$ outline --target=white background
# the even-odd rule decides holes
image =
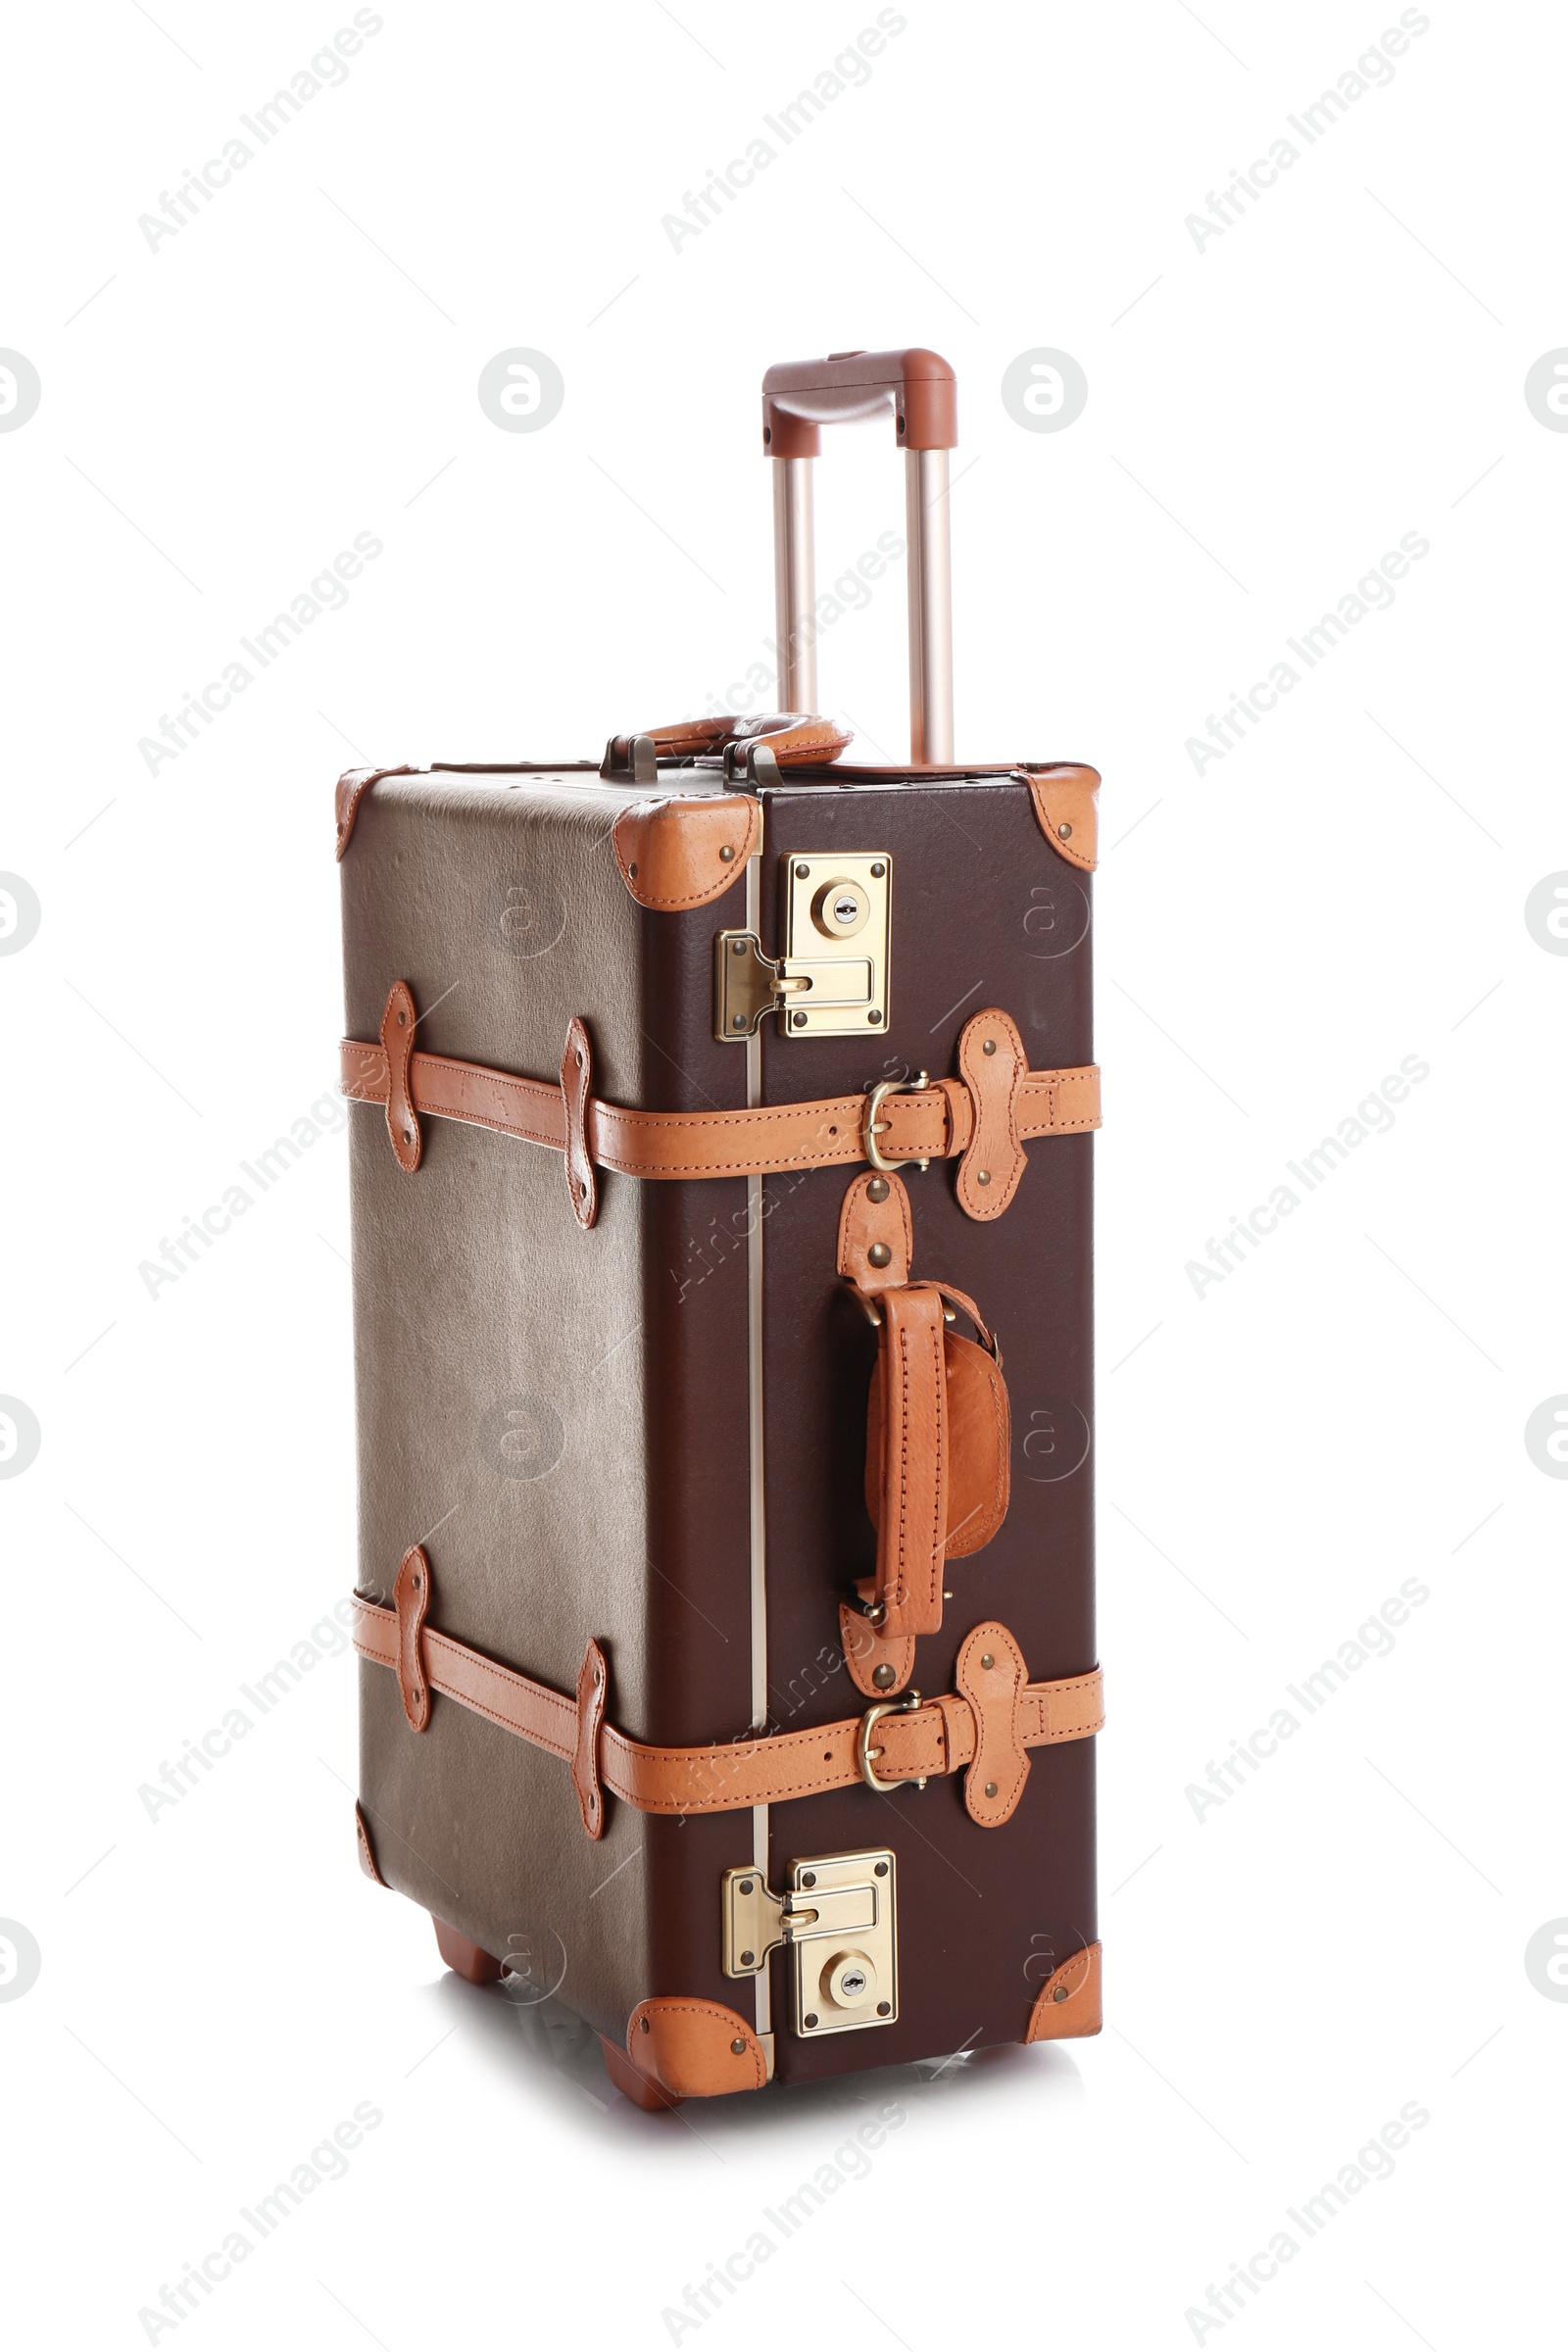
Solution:
[[[1526,1417],[1568,1385],[1561,1336],[1562,961],[1526,930],[1528,892],[1567,863],[1560,721],[1564,439],[1526,408],[1526,370],[1562,343],[1562,17],[1543,7],[1436,5],[1387,80],[1308,147],[1286,127],[1399,17],[1362,0],[1318,5],[906,6],[905,30],[718,220],[675,249],[661,222],[876,19],[866,5],[387,6],[351,67],[156,251],[137,224],[351,18],[306,0],[256,10],[103,1],[12,23],[3,172],[11,231],[0,338],[40,372],[38,413],[1,440],[7,670],[0,864],[38,894],[38,936],[0,964],[8,1043],[9,1219],[0,1388],[38,1416],[38,1459],[0,1487],[5,1531],[2,1914],[38,1940],[38,1982],[0,2007],[7,2331],[21,2344],[683,2343],[1041,2341],[1456,2347],[1533,2341],[1560,2214],[1563,2009],[1526,1976],[1526,1942],[1568,1909],[1560,1806],[1563,1487],[1526,1455]],[[340,1010],[330,784],[351,761],[592,755],[610,732],[700,710],[758,660],[773,622],[758,378],[774,359],[917,341],[953,359],[961,392],[953,510],[959,754],[1093,760],[1105,774],[1099,912],[1100,1255],[1104,2035],[647,2119],[609,2092],[593,2048],[438,1972],[427,1921],[365,1882],[351,1857],[354,1673],[323,1658],[181,1801],[150,1817],[139,1790],[331,1609],[354,1576],[346,1177],[334,1132],[156,1297],[137,1269],[315,1102],[327,1128]],[[361,532],[383,543],[350,593],[156,774],[137,748]],[[903,592],[897,571],[822,640],[822,700],[891,757],[903,755]],[[1247,738],[1199,774],[1187,746],[1408,532],[1431,550]],[[1431,1074],[1242,1265],[1199,1296],[1187,1269],[1408,1055]],[[174,2328],[137,2319],[363,2101],[382,2116],[348,2162]],[[887,2100],[901,2116],[872,2164],[687,2333],[662,2317]],[[1188,1792],[1410,1578],[1429,1597],[1245,1785],[1200,1816]],[[839,435],[818,471],[823,585],[903,515],[890,431]],[[1203,2299],[1409,2102],[1431,2120],[1239,2313]],[[544,431],[501,432],[476,401],[480,368],[514,345],[556,361],[566,400]],[[1001,403],[1006,365],[1042,346],[1079,361],[1090,400],[1067,430],[1024,431]],[[1300,160],[1201,248],[1184,222],[1283,133]]]

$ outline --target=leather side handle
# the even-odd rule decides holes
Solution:
[[[899,447],[943,451],[957,446],[956,377],[951,365],[929,349],[913,348],[901,351],[836,353],[820,359],[775,365],[765,371],[762,388],[763,451],[778,459],[815,457],[820,453],[820,425],[868,418],[892,408]]]

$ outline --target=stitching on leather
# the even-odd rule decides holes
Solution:
[[[636,903],[651,909],[691,910],[710,903],[729,888],[755,849],[760,807],[747,796],[747,825],[742,844],[738,846],[735,867],[725,872],[719,881],[695,895],[662,898],[649,897],[638,891],[628,869],[628,860],[622,857],[618,833],[619,817],[612,828],[612,847],[623,881]],[[650,826],[664,811],[675,806],[706,806],[692,797],[676,795],[658,802],[635,804],[621,814],[630,815],[635,808],[647,807]]]
[[[746,2054],[751,2063],[756,2080],[755,2086],[760,2088],[765,2084],[765,2063],[751,2032],[735,2012],[726,2009],[721,2004],[693,2001],[680,2002],[672,1999],[657,1996],[639,2004],[639,2012],[654,2018],[687,2015],[723,2026],[727,2030],[737,2023],[748,2040]]]

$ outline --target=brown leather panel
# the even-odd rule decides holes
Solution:
[[[688,910],[710,904],[732,888],[761,841],[761,804],[747,795],[727,794],[642,800],[622,809],[611,829],[615,859],[626,888],[640,906],[662,911]]]
[[[1034,2005],[1025,2037],[1026,2042],[1093,2035],[1102,2030],[1102,1945],[1097,1941],[1059,1966],[1047,1980]]]
[[[627,2033],[627,2052],[638,2073],[679,2097],[722,2095],[766,2086],[767,2061],[755,2033],[733,2009],[710,1999],[661,1996],[642,2001],[632,2014]]]
[[[498,1983],[503,1973],[502,1963],[441,1918],[431,1914],[440,1956],[451,1970],[476,1986]]]
[[[393,1596],[396,1625],[396,1670],[405,1716],[416,1734],[426,1730],[430,1713],[429,1678],[423,1652],[423,1632],[431,1598],[430,1573],[427,1557],[421,1546],[415,1545],[404,1556],[394,1582]]]
[[[382,1877],[376,1863],[368,1826],[362,1806],[357,1800],[355,1806],[357,1851],[361,1869],[377,1886],[387,1887],[387,1883]]]
[[[892,1638],[848,1603],[839,1603],[840,1640],[846,1666],[856,1687],[872,1701],[894,1697],[906,1688],[912,1674],[916,1651],[914,1636]]]
[[[950,1450],[943,1300],[937,1286],[919,1283],[881,1294],[879,1382],[884,1426],[875,1599],[885,1610],[884,1629],[894,1637],[934,1632],[942,1623],[943,1574],[948,1518]]]
[[[840,1215],[837,1257],[838,1272],[854,1282],[860,1291],[872,1294],[907,1283],[912,1252],[912,1222],[907,1190],[897,1175],[868,1174],[858,1177],[847,1190]],[[884,1253],[873,1262],[872,1250]]]
[[[603,1838],[606,1826],[606,1812],[599,1772],[599,1740],[608,1697],[608,1672],[604,1655],[597,1642],[589,1640],[576,1690],[577,1737],[570,1768],[585,1831],[592,1839]]]
[[[683,2101],[643,2075],[632,2065],[625,2049],[601,2033],[600,2038],[607,2075],[613,2088],[644,2112],[658,2112],[678,2107]]]
[[[949,1330],[945,1339],[949,1416],[950,1485],[946,1557],[950,1560],[972,1555],[989,1544],[1005,1518],[1010,1494],[1010,1419],[1007,1393],[999,1364],[989,1350]],[[881,1381],[873,1378],[868,1414],[865,1499],[874,1526],[879,1523],[881,1487],[884,1474]]]
[[[814,714],[768,713],[760,715],[722,714],[640,730],[652,742],[657,758],[680,760],[718,753],[731,743],[765,742],[780,766],[816,765],[834,760],[855,738],[831,720]],[[611,746],[612,775],[630,766],[632,735],[612,737]]]
[[[981,1828],[997,1828],[1009,1819],[1017,1805],[1031,1769],[1020,1727],[1020,1706],[1028,1679],[1024,1658],[1010,1633],[1000,1622],[988,1621],[972,1629],[959,1649],[956,1674],[957,1689],[970,1704],[976,1728],[976,1750],[964,1777],[964,1800],[969,1815]]]
[[[777,1106],[710,1111],[652,1112],[596,1100],[587,1105],[586,1132],[594,1163],[616,1172],[663,1181],[781,1173],[803,1168],[852,1165],[862,1160],[863,1094]],[[417,1112],[470,1124],[561,1151],[566,1142],[560,1086],[416,1050],[408,1069],[412,1100]],[[968,1088],[950,1079],[913,1094],[887,1098],[881,1110],[889,1131],[878,1139],[885,1156],[896,1159],[942,1158],[962,1152],[974,1128]],[[1087,1068],[1031,1072],[1019,1090],[1014,1117],[1020,1139],[1087,1131],[1101,1126],[1100,1071]],[[361,1041],[342,1040],[340,1046],[340,1089],[349,1099],[384,1104],[389,1097],[385,1051]]]
[[[602,1785],[640,1811],[657,1814],[699,1814],[736,1810],[860,1785],[858,1717],[801,1731],[698,1746],[663,1746],[638,1741],[607,1723],[599,1737]],[[430,1686],[511,1733],[571,1764],[578,1746],[576,1702],[428,1628],[424,1644]],[[876,1732],[883,1755],[877,1769],[882,1780],[922,1779],[958,1772],[974,1758],[977,1740],[973,1709],[961,1693],[952,1693],[884,1719]],[[1028,1748],[1088,1739],[1103,1728],[1102,1677],[1098,1668],[1087,1674],[1024,1687],[1019,1702],[1020,1738]],[[396,1620],[393,1613],[356,1593],[354,1642],[363,1657],[390,1668],[396,1663]]]
[[[1029,775],[1029,784],[1040,825],[1052,847],[1072,864],[1086,871],[1094,871],[1098,863],[1098,795],[1101,779],[1097,771],[1086,766],[1063,766]]]
[[[416,1173],[421,1157],[422,1139],[410,1088],[409,1073],[416,1016],[413,995],[404,981],[395,981],[389,991],[380,1025],[380,1040],[388,1075],[385,1108],[387,1130],[399,1167],[407,1174]]]
[[[592,1096],[593,1067],[591,1043],[585,1023],[575,1015],[568,1026],[562,1064],[561,1083],[565,1128],[564,1159],[567,1187],[575,1219],[583,1231],[592,1229],[598,1213],[598,1192],[594,1165],[586,1138],[586,1114]]]
[[[384,777],[416,774],[417,769],[406,765],[388,768],[362,768],[346,771],[338,778],[334,795],[334,811],[336,826],[335,856],[338,860],[342,859],[348,847],[361,802],[372,785]]]
[[[985,1222],[1000,1216],[1011,1202],[1027,1163],[1016,1121],[1017,1098],[1028,1073],[1027,1052],[1014,1020],[995,1007],[974,1016],[965,1026],[958,1045],[958,1070],[970,1089],[975,1121],[956,1175],[957,1200],[971,1218]]]

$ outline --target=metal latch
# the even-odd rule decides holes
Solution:
[[[807,2037],[890,2024],[897,2020],[896,1861],[891,1849],[873,1849],[797,1861],[784,1895],[774,1894],[757,1868],[727,1870],[721,1885],[722,1959],[724,1973],[731,1978],[755,1977],[781,1943],[793,1952],[793,2030]]]
[[[751,931],[725,931],[715,941],[714,1034],[719,1042],[737,1042],[755,1034],[767,1011],[780,1009],[782,1033],[797,1037],[885,1032],[888,1021],[888,960],[892,859],[887,853],[849,856],[830,852],[793,855],[781,861],[781,956],[768,958]]]

